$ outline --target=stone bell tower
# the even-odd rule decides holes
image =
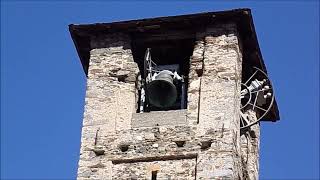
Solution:
[[[258,179],[260,121],[278,121],[279,114],[271,82],[268,78],[257,40],[250,9],[236,9],[236,10],[147,19],[108,23],[69,25],[69,29],[87,77],[87,86],[78,173],[78,179],[232,179],[251,180]]]

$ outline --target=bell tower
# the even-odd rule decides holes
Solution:
[[[87,85],[78,172],[77,179],[229,179],[254,180],[259,178],[259,157],[260,123],[264,121],[279,121],[279,114],[272,85],[267,73],[258,44],[250,9],[236,9],[228,11],[215,12],[108,23],[69,25],[69,29],[87,77]]]

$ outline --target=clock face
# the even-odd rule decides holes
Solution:
[[[243,83],[241,83],[241,90],[240,97],[241,101],[240,108],[240,127],[242,130],[248,128],[253,125],[259,122],[268,113],[271,108],[273,104],[274,99],[274,95],[271,83],[267,76],[265,72],[258,68],[254,67],[253,72],[247,80]]]

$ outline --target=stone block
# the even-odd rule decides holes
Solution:
[[[184,110],[180,110],[160,111],[156,111],[141,113],[134,113],[132,117],[132,128],[149,127],[161,126],[174,125],[185,125],[187,124],[186,117],[186,110],[182,109]]]

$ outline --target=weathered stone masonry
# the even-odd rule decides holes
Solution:
[[[132,34],[128,32],[95,33],[90,36],[90,50],[87,86],[78,173],[77,179],[191,179],[258,179],[259,137],[260,128],[259,124],[255,125],[247,133],[240,132],[239,116],[241,83],[243,70],[242,66],[244,55],[243,49],[245,40],[240,35],[238,23],[234,21],[219,21],[219,23],[209,24],[197,30],[194,35],[194,47],[192,55],[189,60],[188,88],[187,95],[187,109],[142,113],[136,113],[138,99],[137,90],[139,69],[132,52]],[[176,30],[178,35],[182,30]],[[251,118],[255,118],[253,111]]]
[[[90,55],[90,66],[88,76],[88,80],[85,111],[82,136],[81,156],[79,164],[78,178],[95,178],[99,179],[108,178],[146,178],[151,177],[151,172],[147,172],[149,166],[159,166],[159,176],[184,179],[197,176],[197,178],[223,177],[233,179],[241,176],[239,149],[239,131],[238,116],[239,100],[238,96],[241,73],[241,55],[239,51],[235,25],[227,24],[219,27],[208,28],[198,40],[191,62],[192,64],[196,58],[201,65],[198,70],[190,66],[190,78],[188,110],[186,124],[179,126],[166,126],[131,128],[132,116],[135,112],[135,85],[138,69],[131,54],[129,37],[123,34],[116,34],[105,37],[98,37],[92,41],[92,47],[98,47],[91,50]],[[189,168],[179,168],[180,175],[170,171],[170,162],[181,165],[185,162]],[[179,148],[175,142],[184,141],[184,147]],[[149,158],[155,160],[149,163],[143,162],[143,158]],[[128,146],[126,152],[121,152],[121,146]],[[103,155],[97,155],[94,151],[104,151]],[[124,163],[114,163],[120,160]],[[230,30],[229,34],[223,34]],[[185,156],[185,158],[179,157],[179,155]]]

